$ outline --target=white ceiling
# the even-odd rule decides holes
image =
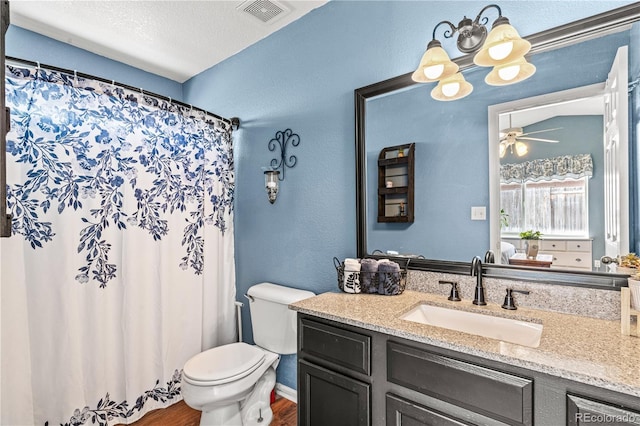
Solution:
[[[10,19],[12,24],[132,66],[182,83],[197,74],[230,57],[327,2],[327,0],[266,1],[178,0],[155,1],[63,0],[10,0]],[[275,7],[283,10],[266,22],[243,10],[253,4],[264,18],[271,16],[268,9]]]

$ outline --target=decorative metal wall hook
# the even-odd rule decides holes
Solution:
[[[293,146],[298,146],[301,138],[290,129],[285,130],[277,132],[274,138],[269,141],[268,145],[269,151],[275,151],[279,146],[279,156],[271,160],[270,164],[270,168],[264,170],[265,180],[265,188],[267,192],[269,201],[272,205],[276,201],[279,188],[278,181],[283,181],[286,168],[293,168],[297,162],[297,158],[295,155],[287,156],[287,148],[290,143]]]
[[[285,129],[287,130],[277,132],[274,138],[269,141],[268,145],[269,151],[275,151],[278,146],[280,149],[279,159],[278,157],[271,160],[270,165],[273,170],[282,170],[278,177],[280,181],[283,181],[285,177],[285,172],[286,168],[294,168],[297,162],[297,157],[294,155],[287,157],[287,148],[290,142],[292,146],[298,146],[301,138],[290,129]]]

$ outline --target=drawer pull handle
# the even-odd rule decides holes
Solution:
[[[553,260],[555,261],[559,260],[555,257],[553,257]]]
[[[580,262],[583,261],[579,258],[576,258],[575,260],[576,262]]]
[[[579,244],[576,246],[579,248],[582,246]]]

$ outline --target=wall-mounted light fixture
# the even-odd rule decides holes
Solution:
[[[460,99],[470,94],[473,89],[470,83],[466,82],[457,65],[449,58],[440,41],[436,39],[436,30],[443,24],[450,26],[444,33],[444,38],[452,38],[457,32],[457,49],[466,54],[475,52],[474,63],[479,66],[494,67],[485,79],[486,84],[499,86],[513,84],[526,79],[535,73],[535,66],[527,62],[523,55],[529,52],[531,45],[527,40],[522,39],[506,17],[502,16],[500,7],[493,3],[484,7],[473,20],[464,16],[457,26],[446,20],[437,24],[433,31],[432,41],[428,45],[418,67],[411,76],[414,81],[423,83],[438,82],[437,86],[432,90],[431,95],[434,99],[445,101]],[[486,24],[489,18],[481,16],[489,8],[495,8],[498,12],[498,18],[494,21],[491,31],[487,34]]]
[[[265,180],[265,187],[268,195],[268,199],[271,204],[275,202],[279,188],[278,180],[279,180],[280,171],[276,170],[264,170]]]
[[[270,168],[264,171],[265,179],[265,187],[268,194],[269,203],[273,204],[276,200],[279,188],[279,181],[284,181],[286,168],[294,168],[297,162],[297,157],[293,155],[287,157],[287,148],[290,142],[294,146],[298,146],[301,138],[290,129],[285,130],[276,132],[276,136],[269,141],[268,145],[269,151],[276,151],[279,147],[279,156],[271,160],[270,164]]]

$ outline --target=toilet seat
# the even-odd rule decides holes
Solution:
[[[202,386],[209,386],[222,384],[232,382],[240,379],[248,375],[257,369],[265,361],[265,352],[261,349],[243,342],[239,342],[213,348],[198,354],[191,358],[185,365],[183,369],[183,378],[187,381],[195,385]]]

